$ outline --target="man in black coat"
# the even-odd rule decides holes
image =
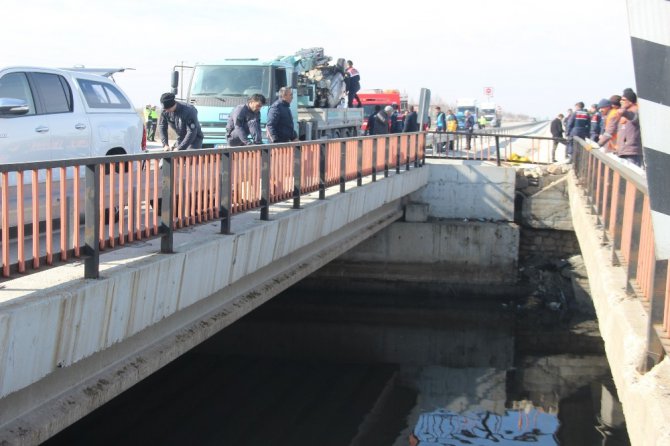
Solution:
[[[271,142],[276,143],[289,142],[297,139],[297,134],[294,129],[294,123],[290,107],[291,102],[293,97],[293,93],[291,87],[282,87],[278,93],[278,98],[271,106],[268,112],[267,125],[267,131]]]
[[[564,115],[560,113],[551,123],[550,129],[552,137],[554,138],[553,144],[552,157],[552,162],[556,162],[556,158],[555,155],[557,147],[559,142],[563,142],[563,121]]]
[[[409,111],[405,119],[403,130],[403,132],[414,132],[419,131],[418,118],[417,114],[415,110],[414,106],[410,106]]]
[[[233,111],[229,117],[227,125],[227,141],[230,146],[240,146],[252,144],[262,144],[262,136],[260,124],[260,111],[266,100],[264,96],[260,94],[254,94],[248,99],[247,104],[238,105]],[[251,135],[251,142],[248,140]]]

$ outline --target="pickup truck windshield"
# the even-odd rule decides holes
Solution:
[[[195,67],[191,89],[190,96],[249,96],[253,94],[262,94],[266,97],[270,97],[270,71],[269,67],[256,66],[209,66],[204,65]]]

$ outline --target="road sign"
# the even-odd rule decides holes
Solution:
[[[487,96],[492,96],[493,92],[493,87],[485,87],[484,90],[484,94]]]

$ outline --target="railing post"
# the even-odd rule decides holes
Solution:
[[[173,203],[172,199],[174,192],[173,158],[162,158],[161,197],[161,217],[159,231],[162,235],[161,238],[161,253],[173,253]]]
[[[635,191],[635,199],[633,215],[632,229],[630,243],[630,252],[627,269],[627,291],[632,293],[634,290],[632,286],[632,282],[637,279],[638,274],[638,260],[639,256],[642,219],[644,196],[637,188]]]
[[[664,348],[660,340],[656,327],[664,323],[665,301],[667,292],[666,287],[668,279],[668,259],[663,260],[654,261],[653,286],[649,305],[649,317],[647,339],[647,353],[645,362],[642,366],[640,371],[645,372],[650,370],[663,359],[664,352]]]
[[[389,167],[390,141],[391,141],[390,137],[386,137],[385,140],[385,144],[384,165],[384,177],[387,178],[389,174]]]
[[[402,136],[398,134],[397,138],[396,157],[395,166],[396,164],[396,173],[400,174],[400,162],[401,154]]]
[[[372,158],[372,181],[374,182],[376,181],[377,169],[377,160],[378,142],[378,138],[373,139]]]
[[[500,142],[499,135],[497,135],[495,136],[496,156],[496,162],[497,166],[501,166],[500,151]]]
[[[418,132],[415,136],[414,141],[415,142],[414,147],[414,167],[419,167],[419,136]],[[446,157],[446,152],[445,155]]]
[[[362,181],[363,159],[363,140],[358,139],[357,152],[357,186],[362,186]]]
[[[346,189],[345,184],[346,186],[346,151],[347,153],[346,141],[342,141],[340,144],[340,193],[344,193]]]
[[[293,200],[293,209],[300,209],[301,201],[302,165],[302,150],[300,145],[294,146],[294,154],[293,165],[294,177]]]
[[[232,177],[231,173],[232,163],[232,153],[229,149],[221,153],[221,162],[219,175],[220,187],[220,212],[219,212],[221,224],[220,231],[221,234],[231,234],[231,216],[232,210],[231,206],[232,198]]]
[[[270,148],[263,147],[261,149],[261,197],[260,202],[261,206],[260,213],[260,219],[264,221],[269,221],[270,192],[270,167],[271,159]]]
[[[407,154],[405,162],[405,167],[408,172],[410,170],[411,152],[411,135],[408,135]]]
[[[86,255],[85,264],[85,278],[90,279],[97,279],[99,276],[99,242],[100,234],[99,230],[100,218],[99,210],[100,196],[100,185],[99,181],[100,175],[100,164],[86,165],[85,176],[85,237],[84,254]]]
[[[319,200],[325,200],[326,180],[326,161],[327,155],[326,153],[327,147],[326,143],[320,143],[319,146]]]

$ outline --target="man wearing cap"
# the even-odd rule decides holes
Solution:
[[[626,159],[636,165],[642,167],[642,148],[639,117],[639,113],[636,94],[632,89],[626,88],[621,96],[621,107],[617,112],[619,119],[617,130],[617,155],[621,158]]]
[[[163,108],[160,119],[159,125],[161,141],[164,149],[167,151],[171,150],[200,149],[204,138],[197,115],[197,110],[192,105],[180,103],[175,100],[175,95],[171,93],[164,93],[160,99]],[[174,147],[170,147],[168,141],[168,125],[177,133],[177,141]]]
[[[246,104],[242,104],[237,106],[230,115],[227,124],[227,138],[229,146],[240,146],[252,144],[262,144],[262,136],[260,124],[260,111],[266,100],[264,96],[260,94],[255,94],[250,96]],[[250,134],[252,142],[249,141]]]
[[[597,105],[599,111],[603,117],[602,131],[597,141],[599,146],[605,149],[606,152],[616,152],[616,147],[618,118],[617,110],[609,99],[602,98]]]

